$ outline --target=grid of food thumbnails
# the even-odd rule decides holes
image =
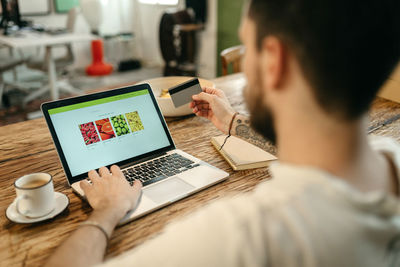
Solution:
[[[89,145],[128,134],[143,130],[144,128],[143,124],[137,111],[133,111],[135,112],[125,113],[125,116],[122,114],[99,120],[78,125],[83,138],[85,144]]]

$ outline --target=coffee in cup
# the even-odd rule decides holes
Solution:
[[[47,179],[43,179],[39,178],[37,179],[31,180],[26,183],[22,185],[22,188],[26,189],[30,189],[40,187],[48,182],[48,180]]]
[[[14,184],[17,196],[16,200],[16,208],[18,212],[22,215],[33,218],[38,217],[44,216],[50,213],[55,207],[54,190],[52,179],[51,175],[47,173],[35,173],[31,174],[25,175],[16,180]]]

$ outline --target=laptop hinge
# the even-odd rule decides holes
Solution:
[[[162,156],[167,154],[167,152],[160,152],[162,153],[158,153],[144,158],[138,160],[131,163],[125,164],[120,166],[121,169],[124,169],[131,166],[136,165],[149,160],[155,158]]]

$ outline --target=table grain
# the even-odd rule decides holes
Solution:
[[[44,119],[33,120],[0,127],[0,266],[41,266],[58,245],[83,221],[89,216],[91,209],[88,204],[76,196],[69,187],[56,151]],[[230,173],[229,179],[216,185],[116,229],[110,240],[105,258],[110,258],[136,246],[162,231],[166,224],[183,216],[214,200],[252,190],[258,183],[270,177],[267,168],[240,171],[234,172],[210,143],[210,137],[221,134],[208,120],[194,116],[186,116],[178,118],[168,118],[167,123],[177,147]],[[70,201],[68,208],[64,212],[52,219],[44,222],[33,224],[17,224],[9,221],[5,215],[6,209],[16,196],[13,185],[15,179],[25,174],[34,172],[47,172],[53,175],[55,190],[67,195]],[[242,91],[247,82],[242,74],[235,74],[213,80],[217,88],[224,90],[234,108],[242,113],[246,113],[246,109],[242,95]],[[393,116],[400,114],[400,105],[383,99],[376,99],[370,113],[371,120],[370,125],[376,125]],[[400,120],[382,127],[371,134],[378,135],[390,136],[399,141]]]

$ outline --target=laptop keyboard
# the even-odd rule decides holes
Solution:
[[[165,156],[137,165],[128,168],[123,170],[125,177],[130,183],[132,185],[135,180],[140,180],[144,186],[148,185],[155,182],[162,180],[166,178],[185,171],[195,167],[199,166],[199,164],[194,164],[194,162],[180,155],[180,154],[175,153],[170,155]]]

